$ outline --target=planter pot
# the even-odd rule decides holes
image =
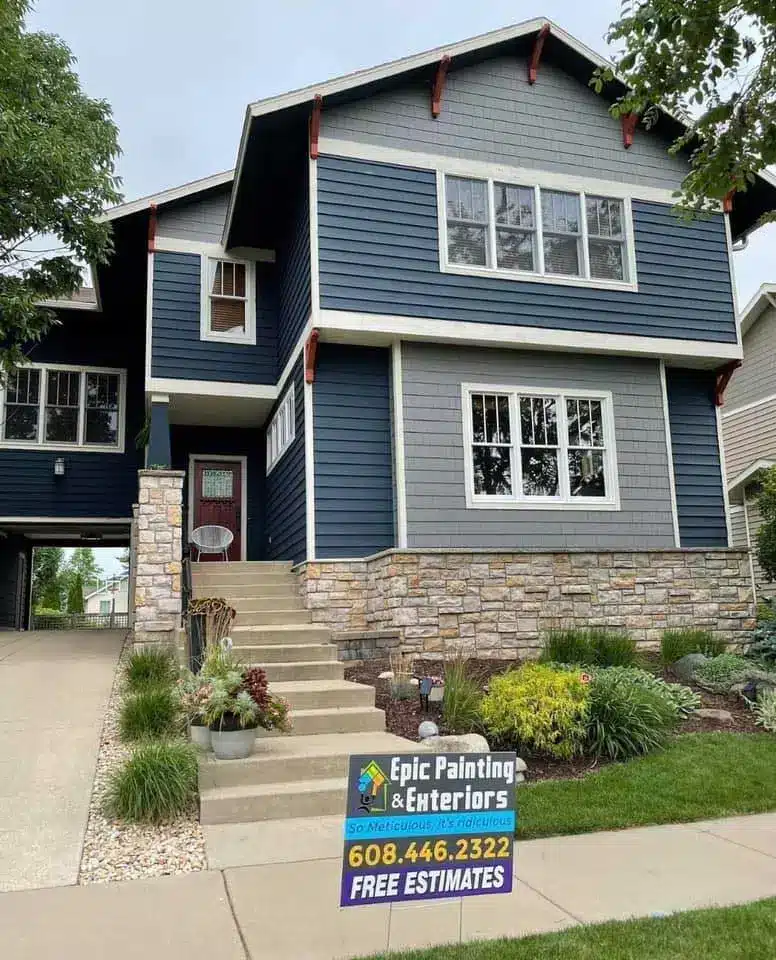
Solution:
[[[212,748],[217,759],[244,759],[252,754],[256,737],[256,728],[246,728],[234,730],[210,730]]]
[[[191,724],[189,728],[190,738],[193,743],[200,749],[208,752],[211,748],[211,732],[208,726],[202,725]]]

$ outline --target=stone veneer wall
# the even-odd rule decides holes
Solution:
[[[182,492],[184,475],[183,471],[161,470],[140,470],[139,477],[136,565],[134,604],[134,644],[141,646],[153,643],[176,643],[181,620],[182,518]]]
[[[330,626],[340,641],[372,634],[379,652],[381,636],[388,638],[385,647],[395,647],[397,632],[403,651],[436,653],[447,648],[462,648],[479,657],[515,657],[536,654],[546,632],[553,628],[596,627],[627,630],[640,642],[657,643],[666,628],[703,627],[733,643],[754,626],[754,610],[747,551],[727,549],[678,549],[640,552],[566,552],[562,553],[431,550],[390,550],[359,561],[312,561],[297,566],[302,597],[315,622]]]

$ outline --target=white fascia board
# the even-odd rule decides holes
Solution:
[[[147,380],[146,387],[146,393],[174,395],[178,394],[202,396],[267,400],[274,401],[278,395],[278,389],[276,385],[247,384],[231,382],[179,379],[152,377]]]
[[[769,305],[776,308],[776,283],[763,283],[739,314],[739,322],[742,335],[746,333]]]
[[[55,299],[51,300],[43,300],[38,302],[38,306],[54,309],[60,309],[99,313],[102,310],[97,302],[90,302],[76,301],[64,299]]]
[[[745,485],[747,481],[759,471],[773,467],[776,461],[769,459],[758,459],[735,477],[727,483],[727,490],[730,495],[737,493],[738,489]]]
[[[151,195],[113,207],[106,211],[97,218],[98,222],[109,222],[148,209],[151,205],[160,206],[191,195],[231,183],[234,178],[235,170],[229,170]]]
[[[740,344],[651,337],[606,334],[513,325],[419,318],[329,310],[320,310],[317,325],[325,339],[338,335],[367,334],[391,341],[395,338],[511,348],[531,348],[569,352],[576,351],[614,355],[632,355],[660,359],[683,361],[694,359],[720,364],[743,358]]]

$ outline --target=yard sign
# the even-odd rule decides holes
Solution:
[[[340,906],[421,900],[511,892],[513,871],[513,841],[515,829],[516,759],[515,753],[453,754],[414,754],[354,756],[350,759]]]

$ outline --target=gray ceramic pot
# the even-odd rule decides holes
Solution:
[[[232,759],[244,759],[252,754],[256,735],[256,728],[245,728],[236,730],[211,730],[210,733],[212,749],[217,759],[227,760]]]
[[[208,726],[202,725],[191,724],[189,728],[190,736],[191,741],[200,749],[208,752],[211,748],[211,732]]]

